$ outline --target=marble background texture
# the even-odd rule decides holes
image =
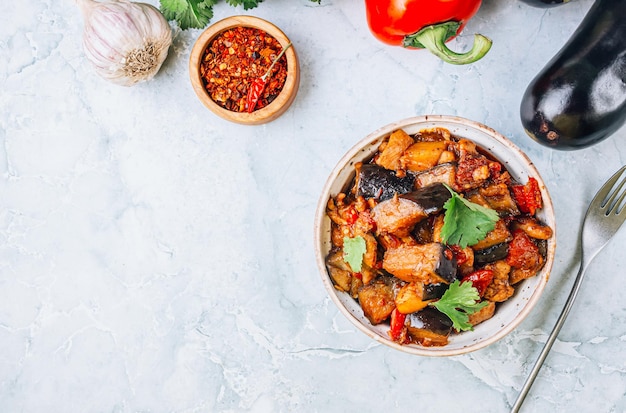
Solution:
[[[592,0],[577,0],[553,9],[534,9],[517,0],[486,0],[451,48],[464,49],[477,31],[493,39],[493,48],[483,60],[467,66],[445,65],[426,52],[390,47],[374,40],[367,27],[363,2],[351,0],[269,0],[249,11],[219,3],[212,22],[234,14],[250,14],[271,20],[291,38],[299,55],[302,73],[299,93],[292,107],[273,123],[252,127],[227,123],[206,110],[192,92],[187,69],[189,52],[201,30],[177,30],[168,58],[155,79],[126,89],[106,82],[95,74],[82,52],[82,16],[72,0],[23,0],[3,3],[0,30],[0,412],[346,412],[355,411],[506,412],[514,401],[560,311],[578,268],[578,231],[585,210],[597,187],[626,161],[626,128],[588,149],[568,152],[556,151],[537,145],[524,134],[519,119],[519,102],[527,84],[568,39],[591,6]],[[323,184],[338,160],[351,146],[375,129],[403,118],[424,114],[458,115],[487,124],[511,139],[532,158],[551,192],[557,214],[558,254],[547,289],[532,313],[514,332],[495,344],[471,354],[448,358],[427,358],[408,355],[371,341],[343,316],[326,295],[314,260],[313,215]],[[621,231],[590,267],[577,302],[525,404],[524,412],[626,412],[626,323],[624,246],[626,231]]]

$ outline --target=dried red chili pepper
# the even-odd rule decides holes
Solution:
[[[518,230],[513,231],[513,238],[509,244],[509,251],[505,261],[512,267],[519,268],[535,268],[539,265],[539,261],[540,254],[537,246],[523,230],[518,229]]]
[[[460,246],[456,245],[449,245],[449,247],[452,251],[457,261],[457,266],[461,266],[463,264],[468,261],[468,257]]]
[[[520,210],[531,215],[535,214],[536,210],[542,208],[542,199],[540,190],[536,178],[530,177],[526,185],[516,185],[512,186],[513,194]]]
[[[489,285],[492,281],[494,276],[494,271],[487,269],[482,269],[473,272],[469,274],[462,278],[461,283],[469,281],[476,288],[478,292],[480,297],[483,297],[485,291]]]
[[[250,86],[247,97],[247,101],[246,104],[247,108],[247,112],[250,113],[254,111],[256,107],[258,101],[265,87],[267,80],[271,74],[274,67],[276,63],[284,54],[287,49],[292,46],[290,42],[279,54],[272,62],[272,63],[264,75],[259,78],[254,79]]]

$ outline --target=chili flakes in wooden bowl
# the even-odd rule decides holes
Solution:
[[[247,99],[250,87],[254,80],[262,77],[268,70],[283,48],[279,41],[262,30],[256,28],[239,26],[227,30],[219,34],[205,51],[200,68],[200,73],[204,81],[207,92],[214,101],[226,109],[237,112],[251,111]],[[256,105],[252,110],[260,109],[266,106],[276,98],[284,86],[287,75],[287,58],[283,55],[276,63],[266,81],[265,86]]]
[[[271,23],[253,16],[231,16],[212,25],[200,35],[191,52],[189,65],[191,82],[195,92],[204,105],[221,117],[234,122],[244,124],[259,124],[269,122],[284,113],[294,100],[299,86],[299,66],[297,56],[291,42],[280,29]]]

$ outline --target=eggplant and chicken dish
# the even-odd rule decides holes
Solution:
[[[366,318],[374,325],[387,323],[389,338],[400,344],[416,343],[425,346],[445,346],[451,335],[465,331],[493,316],[499,304],[514,296],[517,283],[537,274],[545,264],[548,242],[554,232],[537,218],[536,213],[543,204],[537,180],[530,176],[526,182],[516,182],[502,164],[469,140],[458,137],[443,128],[431,128],[412,135],[397,129],[382,143],[371,159],[355,164],[355,177],[343,192],[329,199],[326,212],[331,221],[331,249],[326,259],[326,268],[335,288],[352,296],[360,305]]]

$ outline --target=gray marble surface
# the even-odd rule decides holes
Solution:
[[[4,3],[0,24],[0,412],[342,412],[353,411],[504,412],[509,410],[560,311],[577,270],[579,226],[586,206],[601,183],[626,162],[626,128],[585,151],[561,152],[542,147],[525,136],[518,117],[519,102],[528,82],[571,36],[593,1],[580,0],[546,11],[515,1],[487,0],[452,47],[463,49],[476,31],[493,38],[493,48],[483,60],[468,66],[445,65],[425,51],[409,51],[380,44],[368,33],[363,1],[323,0],[320,6],[305,0],[268,0],[249,12],[219,3],[213,21],[235,14],[252,14],[275,22],[291,38],[300,58],[302,73],[300,91],[291,109],[271,124],[253,127],[231,124],[213,115],[200,104],[190,85],[187,67],[189,52],[201,30],[177,31],[168,59],[154,80],[127,89],[100,80],[84,57],[81,40],[83,19],[72,0],[23,0]],[[372,342],[342,315],[327,296],[316,268],[313,247],[313,216],[321,188],[334,165],[353,144],[377,128],[403,118],[424,114],[452,114],[485,123],[512,139],[535,162],[551,192],[557,214],[558,254],[547,290],[529,317],[511,334],[488,348],[454,358],[427,358],[408,355]],[[626,412],[626,323],[624,251],[626,231],[621,231],[590,267],[579,298],[525,404],[524,412]]]

